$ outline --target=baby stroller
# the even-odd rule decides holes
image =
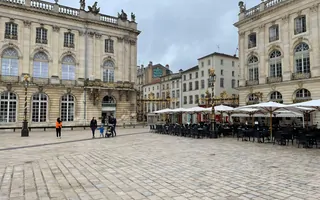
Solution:
[[[112,136],[113,138],[113,134],[112,134],[113,130],[113,125],[111,124],[110,123],[107,127],[105,137],[109,137],[108,138],[112,135]]]

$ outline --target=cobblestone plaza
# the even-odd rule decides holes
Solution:
[[[289,199],[293,200],[304,199],[320,199],[320,155],[318,149],[305,149],[294,146],[282,146],[238,141],[233,138],[211,139],[193,139],[148,133],[148,129],[118,129],[118,137],[105,139],[90,139],[90,130],[64,131],[62,139],[55,139],[55,132],[31,132],[30,138],[21,138],[18,133],[0,133],[0,200],[33,200],[38,199],[45,200],[54,199],[58,200],[95,199],[125,200],[129,199],[142,200],[161,200],[228,199],[232,200],[243,199]]]

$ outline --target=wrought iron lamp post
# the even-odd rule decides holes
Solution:
[[[29,135],[29,131],[27,117],[27,93],[29,82],[28,78],[30,77],[27,75],[24,76],[24,80],[25,96],[24,113],[24,117],[21,133],[21,137],[28,137]]]
[[[211,101],[212,105],[212,114],[211,127],[213,132],[213,136],[215,137],[217,136],[216,133],[216,125],[215,112],[214,105],[215,107],[214,100],[214,90],[216,78],[215,71],[214,69],[210,69],[209,78],[209,82],[211,86],[212,90],[211,96],[213,97],[211,97],[212,103]]]

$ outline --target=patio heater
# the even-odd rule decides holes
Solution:
[[[27,75],[25,75],[24,78],[24,85],[25,93],[24,110],[24,117],[21,133],[21,137],[28,137],[29,135],[29,131],[27,117],[27,89],[28,91],[29,79],[28,81],[29,76]]]
[[[211,97],[212,103],[211,101],[212,105],[212,114],[211,127],[214,134],[214,137],[216,137],[216,125],[215,112],[214,105],[215,107],[214,100],[214,90],[216,78],[215,71],[212,67],[212,69],[210,69],[209,78],[209,82],[211,86],[212,90]]]

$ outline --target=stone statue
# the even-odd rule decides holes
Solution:
[[[246,11],[246,7],[243,1],[240,1],[238,5],[240,10],[240,13],[242,13]]]
[[[132,11],[131,14],[131,21],[133,21],[134,23],[135,19],[135,15]]]
[[[122,8],[121,13],[120,15],[118,12],[118,18],[119,18],[124,21],[127,20],[127,15],[123,10]]]
[[[80,0],[79,4],[80,2],[80,10],[84,10],[85,8],[85,0]]]
[[[97,2],[96,2],[92,5],[94,6],[88,6],[89,12],[92,12],[94,14],[98,14],[100,12],[100,8],[97,8]]]

